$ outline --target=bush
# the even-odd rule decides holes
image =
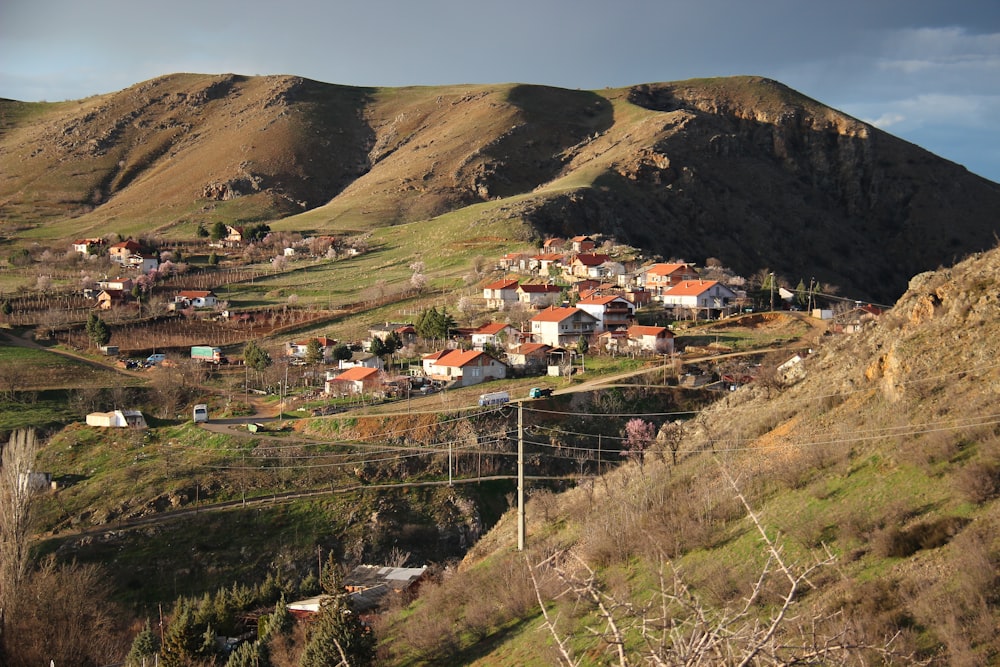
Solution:
[[[966,497],[970,502],[980,505],[1000,494],[1000,465],[990,462],[976,461],[965,466],[956,473],[956,486],[960,493]]]
[[[960,517],[944,517],[936,520],[921,522],[907,529],[903,529],[897,526],[893,526],[882,529],[873,536],[872,543],[874,552],[881,557],[889,557],[900,558],[907,557],[923,549],[936,548],[947,544],[970,520]]]

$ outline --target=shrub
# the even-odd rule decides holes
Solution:
[[[997,496],[1000,492],[1000,465],[991,462],[975,461],[961,468],[955,475],[956,487],[969,501],[979,505]]]
[[[879,531],[873,536],[872,543],[874,552],[881,557],[893,557],[898,558],[907,557],[923,549],[936,548],[947,544],[970,520],[960,517],[944,517],[936,520],[921,522],[907,529],[903,529],[897,526],[890,526]]]

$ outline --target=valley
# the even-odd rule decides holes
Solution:
[[[156,658],[173,665],[302,665],[309,645],[350,647],[349,664],[991,664],[997,660],[1000,464],[995,411],[998,269],[994,230],[1000,188],[770,80],[741,76],[577,92],[520,84],[392,89],[337,87],[296,77],[171,75],[104,96],[51,105],[0,101],[6,120],[0,136],[0,431],[3,437],[0,575],[1,650],[10,665],[35,664],[59,650],[57,664],[102,665]],[[365,584],[350,577],[365,565],[419,573],[419,582],[368,605]],[[46,639],[63,627],[90,629],[87,637],[67,631],[58,649]],[[147,427],[113,427],[139,412]],[[194,405],[206,405],[208,422],[192,421]]]

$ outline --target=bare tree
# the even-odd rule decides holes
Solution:
[[[17,606],[17,595],[27,575],[29,562],[29,540],[31,533],[31,509],[33,490],[30,474],[38,449],[35,432],[31,430],[17,430],[12,435],[0,454],[0,646],[6,644],[6,620]]]
[[[828,553],[805,566],[791,562],[777,539],[771,537],[732,477],[720,464],[723,476],[730,484],[762,541],[765,560],[746,597],[737,603],[714,607],[706,603],[687,583],[681,572],[662,552],[659,556],[659,589],[652,597],[638,600],[620,592],[610,592],[594,569],[574,550],[557,550],[534,566],[528,565],[544,620],[543,626],[554,637],[560,665],[575,666],[581,662],[572,652],[583,645],[559,619],[558,607],[552,605],[554,599],[564,599],[573,605],[572,617],[584,616],[581,626],[611,658],[610,663],[625,667],[631,664],[668,665],[717,665],[744,667],[751,665],[866,664],[872,655],[887,664],[895,657],[914,665],[913,656],[895,656],[891,645],[896,637],[871,641],[835,613],[809,612],[796,607],[803,592],[812,586],[810,579],[819,569],[830,566],[835,559]],[[561,590],[546,600],[540,580],[554,575],[561,583]],[[588,655],[594,655],[597,647],[586,647]],[[777,600],[763,601],[777,593]]]

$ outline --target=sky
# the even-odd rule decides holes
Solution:
[[[931,151],[995,182],[1000,182],[1000,0],[684,0],[283,0],[173,0],[155,3],[144,0],[1,0],[0,5],[0,97],[26,101],[63,101],[116,91],[149,79],[176,72],[297,75],[328,83],[365,86],[395,86],[519,82],[590,90],[709,76],[758,75],[775,79],[813,98]]]

